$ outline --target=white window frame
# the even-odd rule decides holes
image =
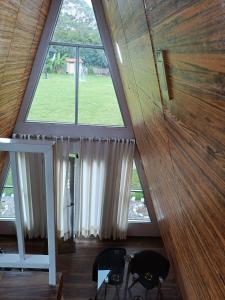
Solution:
[[[135,163],[140,182],[142,188],[146,206],[148,211],[149,216],[151,221],[143,221],[145,222],[133,220],[128,221],[128,230],[127,235],[130,236],[160,236],[158,224],[154,210],[153,203],[151,199],[151,195],[149,190],[148,185],[147,179],[145,173],[137,147],[135,147],[135,151],[134,158]]]
[[[137,171],[144,196],[145,202],[151,221],[144,221],[128,220],[128,231],[127,236],[159,236],[159,230],[157,220],[154,211],[154,209],[146,177],[137,147],[135,147],[134,161],[136,166]],[[14,218],[10,219],[2,218],[0,221],[0,234],[15,234],[15,229]],[[74,153],[80,155],[80,145],[77,141],[77,143],[73,143],[73,148],[71,148],[71,153]]]
[[[0,138],[0,151],[9,152],[13,181],[14,192],[15,214],[16,218],[15,219],[18,247],[18,254],[0,254],[0,268],[22,268],[49,269],[49,285],[56,285],[56,240],[55,217],[56,217],[55,210],[54,185],[53,170],[53,148],[55,143],[51,141],[45,141],[21,140]],[[22,210],[19,193],[19,184],[17,160],[16,152],[35,153],[43,153],[44,157],[45,175],[46,202],[47,220],[48,251],[48,255],[29,255],[25,253],[24,231],[23,226],[23,220],[21,214]]]
[[[109,32],[105,18],[103,8],[99,0],[92,1],[94,11],[101,38],[103,43],[103,47],[99,47],[104,50],[107,58],[114,87],[121,113],[124,123],[124,127],[110,126],[101,126],[58,123],[49,122],[47,123],[26,121],[26,117],[29,112],[41,74],[42,72],[49,46],[52,42],[51,41],[63,1],[64,0],[54,0],[51,4],[49,12],[36,55],[21,107],[19,112],[14,131],[14,133],[54,135],[64,135],[72,137],[70,138],[85,137],[120,138],[134,138],[133,130],[122,84]]]
[[[10,166],[10,162],[9,155],[7,155],[6,161],[4,165],[3,171],[2,175],[3,174],[2,178],[0,178],[0,201],[2,200],[2,196],[4,188],[5,188],[6,182],[8,175]],[[5,222],[9,221],[7,222],[15,221],[15,217],[7,217],[5,218],[0,218],[0,223],[3,219]],[[15,226],[12,226],[10,231],[11,233],[14,227],[14,234],[15,232]],[[1,234],[2,232],[2,227],[0,232]],[[13,186],[12,184],[12,188],[13,190]],[[8,233],[3,233],[6,234]],[[1,226],[1,222],[0,224]],[[4,227],[5,229],[5,226]]]
[[[106,56],[110,67],[111,75],[118,101],[121,113],[124,123],[124,127],[111,127],[105,126],[83,125],[56,123],[26,122],[26,117],[28,113],[41,75],[48,49],[49,44],[53,34],[54,30],[62,4],[63,0],[56,0],[52,1],[45,25],[34,61],[32,69],[25,93],[23,101],[21,106],[13,133],[52,136],[68,136],[72,138],[86,137],[107,138],[122,138],[133,139],[134,135],[130,115],[127,104],[122,83],[110,34],[106,20],[101,0],[92,0],[92,3],[96,19]],[[131,235],[135,230],[130,230],[131,226],[133,228],[143,225],[144,227],[149,226],[149,235],[158,235],[158,227],[153,208],[150,194],[147,182],[139,154],[135,154],[135,161],[147,205],[150,215],[151,223],[129,223],[128,230]],[[1,230],[0,233],[7,232],[7,228],[13,228],[12,223],[14,222],[9,220],[10,226],[1,226],[2,222],[7,222],[1,218],[0,223]],[[1,179],[6,175],[7,166],[5,168]],[[142,235],[141,230],[139,235]]]

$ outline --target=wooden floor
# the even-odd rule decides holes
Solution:
[[[48,281],[49,277],[48,272],[38,271],[26,271],[22,272],[17,270],[15,271],[7,271],[3,270],[5,271],[0,272],[0,300],[35,300],[39,299],[46,300],[44,299],[53,300],[61,300],[62,288],[63,281],[62,278],[62,274],[57,274],[57,286],[49,286]]]
[[[65,253],[58,256],[58,271],[63,273],[63,300],[70,300],[74,299],[78,300],[87,300],[94,297],[96,289],[96,283],[92,282],[92,266],[95,258],[98,252],[107,247],[115,246],[118,247],[126,247],[128,254],[132,254],[141,250],[148,249],[152,249],[165,255],[161,240],[157,238],[130,238],[125,241],[106,241],[86,240],[80,240],[76,242],[76,248],[75,253],[69,253],[71,248],[66,245],[61,246],[59,250]],[[174,300],[181,299],[174,277],[172,268],[167,278],[163,285],[163,290],[164,300]],[[41,241],[35,242],[27,242],[27,251],[31,252],[46,253],[46,243]],[[7,252],[16,252],[16,245],[15,240],[0,237],[0,247],[2,248]],[[144,295],[143,287],[139,286],[133,290],[132,296]],[[111,300],[116,299],[115,290],[114,288],[109,288],[107,300]],[[150,291],[151,299],[156,299],[156,290]],[[123,300],[123,285],[121,291],[121,300]],[[100,294],[99,300],[102,299]]]

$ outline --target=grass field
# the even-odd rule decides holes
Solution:
[[[59,122],[74,123],[75,119],[75,81],[73,75],[55,74],[49,74],[46,80],[42,74],[28,117],[29,122],[30,121]],[[79,89],[78,118],[78,123],[81,124],[104,125],[116,125],[123,126],[123,123],[117,100],[111,78],[108,76],[101,76],[89,75],[80,80]]]
[[[42,75],[27,119],[31,121],[54,122],[63,122],[74,123],[75,117],[74,99],[75,91],[74,76],[70,75],[56,74],[49,74],[47,79],[45,79],[43,73]],[[110,77],[89,75],[83,80],[81,80],[79,87],[79,106],[78,121],[82,124],[115,125],[123,126],[123,123],[111,79]],[[132,189],[141,189],[140,184],[136,169],[134,170],[132,180]],[[12,185],[12,178],[10,173],[7,179],[6,185]],[[8,195],[13,193],[12,189],[4,189],[4,193]],[[143,197],[141,193],[135,193],[135,196],[139,198]]]

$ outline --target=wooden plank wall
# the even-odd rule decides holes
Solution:
[[[224,41],[225,31],[225,6],[223,0],[200,0],[196,1],[186,0],[145,0],[147,22],[143,0],[102,0],[107,21],[110,28],[122,80],[125,91],[139,150],[148,180],[149,187],[164,243],[175,269],[182,293],[185,299],[225,299],[225,175],[225,45]],[[170,94],[173,99],[162,103],[155,64],[154,49],[164,49],[166,56],[166,65]]]
[[[0,0],[0,137],[10,137],[13,130],[29,76],[30,74],[34,58],[49,8],[51,0],[5,0],[7,1]],[[0,175],[4,162],[4,158],[3,154],[0,154]]]

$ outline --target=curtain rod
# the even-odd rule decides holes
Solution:
[[[82,140],[86,140],[101,141],[111,141],[109,142],[119,141],[121,142],[126,140],[127,141],[135,143],[135,139],[123,138],[110,138],[92,137],[81,137],[73,138],[69,136],[65,137],[66,136],[56,136],[46,135],[30,134],[26,134],[14,133],[11,138],[33,139],[46,140],[60,140],[58,139],[64,140],[68,140],[74,142]]]

